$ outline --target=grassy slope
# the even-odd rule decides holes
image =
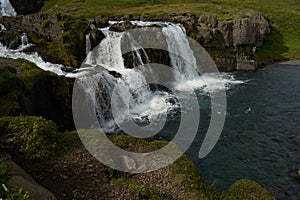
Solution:
[[[300,59],[300,2],[297,0],[241,0],[184,0],[180,1],[172,0],[100,0],[49,0],[44,6],[42,10],[50,12],[58,12],[71,15],[75,17],[91,17],[99,15],[112,16],[122,16],[128,14],[149,16],[155,18],[167,13],[192,13],[198,15],[208,13],[217,15],[220,20],[230,20],[242,16],[241,11],[253,11],[260,12],[270,20],[272,33],[271,34],[263,49],[258,52],[258,59],[271,61],[286,58],[293,59]]]

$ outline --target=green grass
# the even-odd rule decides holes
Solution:
[[[109,0],[51,0],[46,2],[41,11],[61,13],[78,18],[87,18],[99,15],[108,16],[123,16],[129,14],[136,16],[146,16],[149,18],[157,19],[161,16],[168,13],[191,13],[197,16],[204,14],[213,14],[222,20],[231,20],[239,17],[243,17],[242,11],[251,11],[260,12],[269,19],[272,27],[272,32],[268,39],[265,46],[258,53],[258,58],[264,60],[270,61],[284,59],[300,59],[300,2],[297,0],[288,0],[284,1],[280,0],[200,0],[185,0],[181,1],[169,0],[119,0],[115,1]]]
[[[227,192],[224,193],[223,199],[225,200],[229,200],[233,199],[238,200],[250,199],[269,200],[275,200],[275,198],[271,196],[271,194],[261,186],[258,184],[250,180],[242,179],[235,182],[235,183],[231,185]]]

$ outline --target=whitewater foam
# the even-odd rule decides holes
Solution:
[[[22,51],[30,46],[30,44],[22,46],[18,49],[15,50],[9,49],[1,44],[0,45],[0,57],[15,59],[24,59],[29,61],[33,63],[38,67],[45,71],[50,71],[55,73],[60,76],[63,76],[67,74],[62,70],[63,65],[57,64],[53,64],[49,62],[44,61],[37,52],[31,53],[32,54],[22,52]]]
[[[244,83],[243,81],[237,80],[234,77],[234,75],[227,74],[223,73],[221,74],[211,73],[207,73],[203,75],[200,75],[200,77],[182,82],[183,81],[177,83],[175,88],[181,91],[188,91],[192,92],[195,90],[201,90],[206,93],[212,93],[221,90],[225,87],[226,90],[230,89],[232,86]]]

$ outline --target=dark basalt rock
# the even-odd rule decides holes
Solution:
[[[91,20],[89,20],[89,23],[94,25],[99,28],[107,27],[109,25],[108,22],[109,19],[106,17],[104,17],[100,15],[98,16],[97,16]]]
[[[109,71],[109,75],[110,73],[113,77],[117,78],[121,78],[123,76],[121,74],[115,71]]]
[[[123,32],[129,29],[135,28],[134,27],[134,25],[129,21],[123,21],[125,22],[118,23],[111,26],[109,30],[112,31],[119,32]]]
[[[42,13],[38,14],[28,15],[24,16],[10,17],[0,18],[0,23],[4,25],[8,30],[17,30],[28,33],[33,32],[37,34],[39,36],[49,41],[53,41],[56,40],[59,35],[64,32],[65,26],[64,28],[64,23],[59,23],[59,21],[63,19],[63,17],[59,15],[55,14],[45,14]]]
[[[202,15],[198,20],[198,24],[202,26],[207,26],[211,28],[216,28],[218,25],[218,21],[216,16],[208,15]]]
[[[22,32],[21,32],[17,30],[1,30],[0,33],[0,43],[1,43],[5,46],[11,49],[16,49],[22,44],[21,39]]]
[[[167,21],[177,23],[181,23],[185,28],[188,36],[200,43],[210,54],[220,69],[225,71],[242,70],[252,70],[257,68],[257,62],[255,58],[256,50],[263,45],[263,43],[270,31],[269,24],[267,20],[259,13],[246,12],[242,14],[247,17],[230,21],[219,21],[215,15],[203,15],[198,18],[194,15],[190,14],[168,14],[159,19],[154,19],[156,20]],[[116,31],[123,31],[125,30],[124,26],[116,25]],[[129,20],[155,20],[153,19],[145,19],[142,17],[136,17]],[[119,18],[113,20],[117,20],[122,18]]]
[[[24,95],[19,96],[19,101],[21,108],[22,114],[32,116],[43,116],[44,118],[52,120],[66,129],[72,130],[74,127],[72,115],[71,103],[72,87],[72,80],[62,77],[54,76],[50,75],[36,82],[33,88]],[[67,91],[59,91],[63,89]]]
[[[91,47],[92,49],[96,47],[105,37],[105,36],[102,31],[101,31],[96,28],[90,32]]]
[[[45,0],[10,0],[10,2],[18,14],[19,15],[24,15],[39,12],[43,5],[44,5],[44,1],[47,1]]]
[[[64,30],[64,24],[60,24],[59,21],[62,17],[60,15],[54,14],[36,14],[32,15],[24,16],[22,19],[20,28],[26,32],[30,32],[33,31],[37,33],[41,36],[45,38],[49,41],[53,41],[57,39],[57,38]]]
[[[35,44],[35,45],[26,50],[29,52],[38,52],[44,59],[53,63],[60,63],[66,65],[66,66],[79,67],[81,62],[85,59],[86,55],[85,49],[85,36],[89,30],[88,24],[89,24],[87,20],[75,19],[57,14],[50,14],[40,13],[32,15],[20,16],[14,18],[10,17],[1,18],[0,23],[4,25],[8,30],[19,30],[28,34],[29,42]]]
[[[53,121],[65,129],[72,130],[74,129],[72,114],[72,101],[71,101],[73,85],[74,80],[69,78],[61,77],[53,73],[43,71],[33,64],[27,61],[20,59],[16,60],[0,58],[0,74],[2,82],[0,84],[0,116],[17,116],[21,115],[40,116]]]

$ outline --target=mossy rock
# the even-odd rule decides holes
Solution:
[[[193,162],[189,160],[186,156],[182,156],[182,157],[178,159],[175,163],[171,165],[172,173],[176,181],[174,183],[175,185],[179,185],[187,189],[193,197],[193,199],[218,199],[220,198],[220,194],[213,185],[210,184],[206,181],[203,178],[200,171]]]
[[[60,77],[53,73],[44,71],[40,69],[32,63],[21,59],[15,60],[1,58],[0,61],[2,64],[0,71],[0,116],[16,116],[21,114],[26,115],[34,115],[43,116],[48,119],[50,119],[67,129],[72,129],[74,128],[72,116],[71,99],[73,80]]]
[[[226,200],[275,200],[275,199],[267,190],[257,183],[250,180],[244,179],[236,181],[233,185],[230,186],[230,187],[224,198]]]

